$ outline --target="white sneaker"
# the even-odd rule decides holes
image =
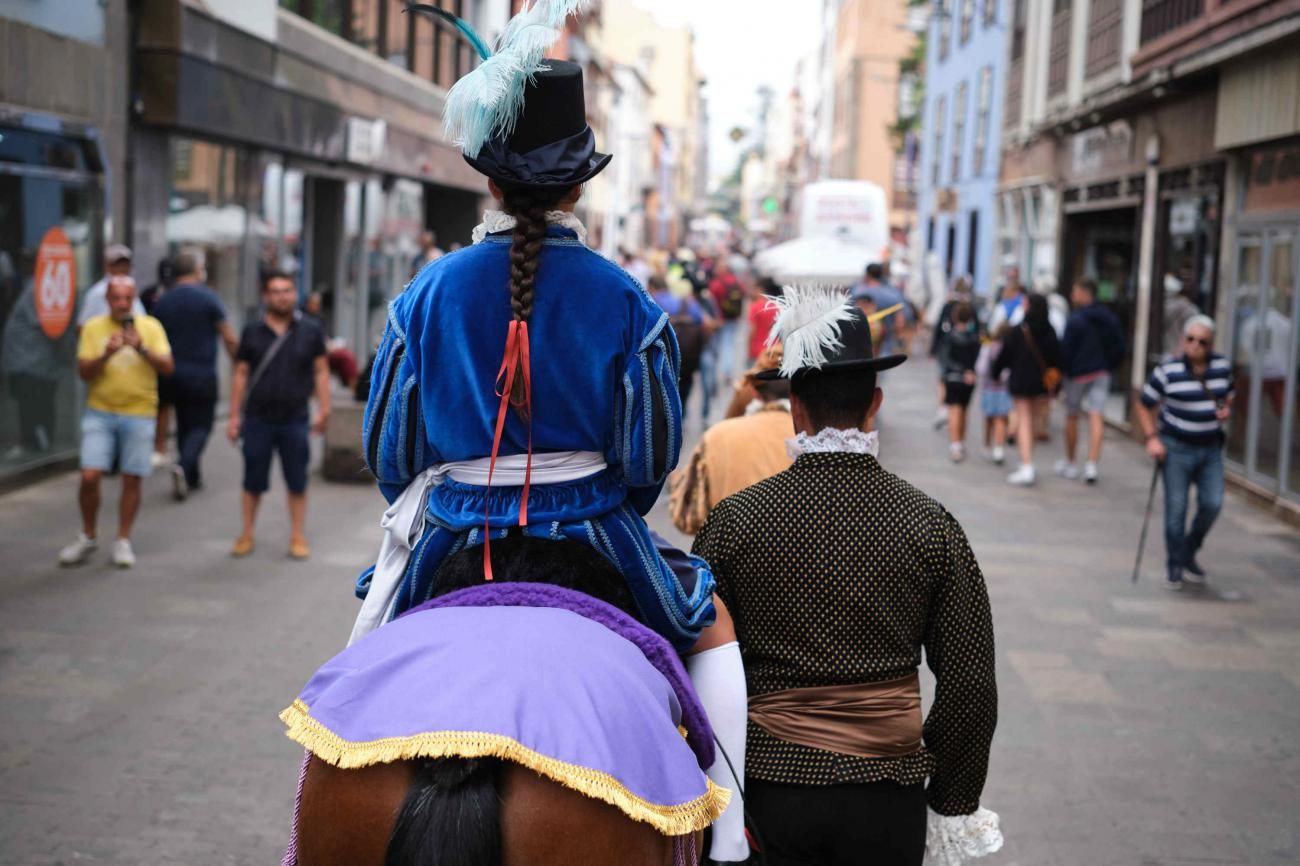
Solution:
[[[60,551],[58,559],[60,566],[71,566],[83,563],[97,548],[97,540],[79,532],[76,540],[66,546]]]
[[[168,459],[166,454],[154,450],[151,457],[151,467],[154,469],[158,469],[168,464]]]
[[[1055,464],[1055,471],[1057,475],[1069,480],[1076,480],[1081,476],[1078,468],[1075,464],[1063,459],[1058,459]]]
[[[130,568],[135,565],[136,559],[129,539],[119,538],[115,542],[112,560],[113,564],[119,568]]]
[[[992,449],[991,456],[991,461],[997,465],[1002,465],[1005,460],[1005,449],[1001,446],[996,446]]]
[[[1088,484],[1094,484],[1098,481],[1099,473],[1097,463],[1089,461],[1085,465],[1083,473],[1083,479]]]
[[[953,463],[961,463],[965,458],[965,448],[963,444],[958,442],[950,443],[949,451],[950,453],[950,458]]]
[[[1014,486],[1032,486],[1036,480],[1036,473],[1033,464],[1023,464],[1007,478],[1007,482]]]
[[[183,501],[187,498],[188,492],[188,486],[185,477],[184,471],[180,465],[173,464],[170,468],[173,490],[173,498],[177,501]]]

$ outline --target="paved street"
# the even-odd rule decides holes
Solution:
[[[1002,814],[1008,844],[989,866],[1289,864],[1300,858],[1300,537],[1233,494],[1204,556],[1214,590],[1171,595],[1158,584],[1163,553],[1157,510],[1142,582],[1128,583],[1149,474],[1137,446],[1112,439],[1098,487],[1089,489],[1050,476],[1057,443],[1040,453],[1038,489],[1010,489],[1002,471],[975,458],[956,468],[947,463],[944,437],[931,431],[933,388],[929,367],[915,362],[889,376],[883,430],[883,463],[947,504],[966,528],[990,585],[997,628],[1001,711],[985,804]],[[309,564],[288,561],[281,487],[270,495],[255,555],[235,562],[225,554],[237,527],[238,461],[223,440],[209,446],[210,488],[183,504],[170,503],[164,477],[151,479],[135,545],[140,565],[128,573],[110,569],[105,549],[89,567],[61,571],[53,560],[76,529],[75,478],[70,474],[0,498],[0,732],[0,864],[264,864],[277,862],[286,835],[299,751],[282,736],[276,716],[317,664],[343,645],[355,607],[350,583],[373,552],[381,499],[371,487],[315,483],[309,521],[315,556]],[[669,530],[662,501],[652,521]],[[100,522],[107,537],[114,518],[111,506]]]

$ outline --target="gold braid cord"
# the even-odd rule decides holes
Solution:
[[[279,715],[287,727],[286,736],[301,745],[322,761],[342,769],[353,769],[410,759],[449,757],[480,758],[489,757],[507,760],[531,770],[583,795],[612,805],[634,820],[646,823],[665,836],[679,836],[700,831],[714,822],[730,801],[731,793],[706,778],[707,788],[705,795],[684,804],[668,806],[648,802],[630,791],[614,777],[602,772],[541,755],[507,736],[480,732],[442,731],[353,743],[341,738],[311,716],[308,705],[299,699]]]

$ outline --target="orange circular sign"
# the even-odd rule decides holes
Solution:
[[[34,275],[34,296],[38,320],[43,331],[51,339],[57,339],[63,335],[71,322],[76,294],[75,264],[72,247],[64,231],[58,227],[53,227],[46,232],[39,246]]]

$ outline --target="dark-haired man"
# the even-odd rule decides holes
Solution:
[[[983,577],[959,524],[942,506],[880,466],[873,421],[884,395],[876,385],[877,372],[901,364],[903,356],[873,357],[868,319],[839,292],[788,288],[775,329],[785,348],[783,363],[768,376],[789,378],[797,458],[791,467],[717,504],[696,539],[693,552],[708,561],[733,618],[745,665],[749,699],[746,804],[766,842],[767,864],[861,864],[919,866],[927,844],[927,814],[932,839],[983,832],[988,851],[1000,845],[996,815],[978,807],[997,713],[991,614]],[[918,672],[922,649],[937,681],[934,702],[923,726]]]
[[[883,311],[897,306],[902,308],[884,318],[881,345],[882,354],[907,353],[907,336],[914,314],[907,305],[901,292],[887,282],[885,268],[881,263],[871,263],[865,270],[864,281],[852,290],[853,301],[868,299],[874,304],[877,311]]]
[[[1126,342],[1120,320],[1110,309],[1096,300],[1096,285],[1091,279],[1080,279],[1072,285],[1071,299],[1074,309],[1067,322],[1061,346],[1061,354],[1066,379],[1064,391],[1066,410],[1065,435],[1066,457],[1055,465],[1057,473],[1068,479],[1077,479],[1080,474],[1076,462],[1079,415],[1084,412],[1088,415],[1089,435],[1087,459],[1082,473],[1085,481],[1091,485],[1098,480],[1098,469],[1104,433],[1104,412],[1110,391],[1111,373],[1123,361]]]
[[[231,550],[232,557],[245,557],[253,551],[255,520],[262,496],[268,488],[272,456],[278,453],[286,485],[291,526],[289,556],[305,560],[310,554],[305,532],[310,431],[323,432],[330,410],[329,374],[324,337],[318,324],[297,313],[297,289],[292,277],[279,271],[266,275],[262,294],[264,317],[246,326],[240,339],[232,381],[228,435],[232,443],[242,440],[244,467],[242,502],[242,530]],[[318,410],[309,430],[309,402],[314,392]]]
[[[213,427],[218,390],[217,343],[219,337],[232,360],[238,344],[223,304],[214,291],[205,285],[207,275],[201,256],[193,252],[181,252],[172,259],[177,284],[156,300],[154,314],[166,330],[175,357],[175,372],[160,381],[160,397],[163,404],[173,407],[176,422],[178,462],[171,467],[174,498],[181,500],[201,485],[200,459]]]

